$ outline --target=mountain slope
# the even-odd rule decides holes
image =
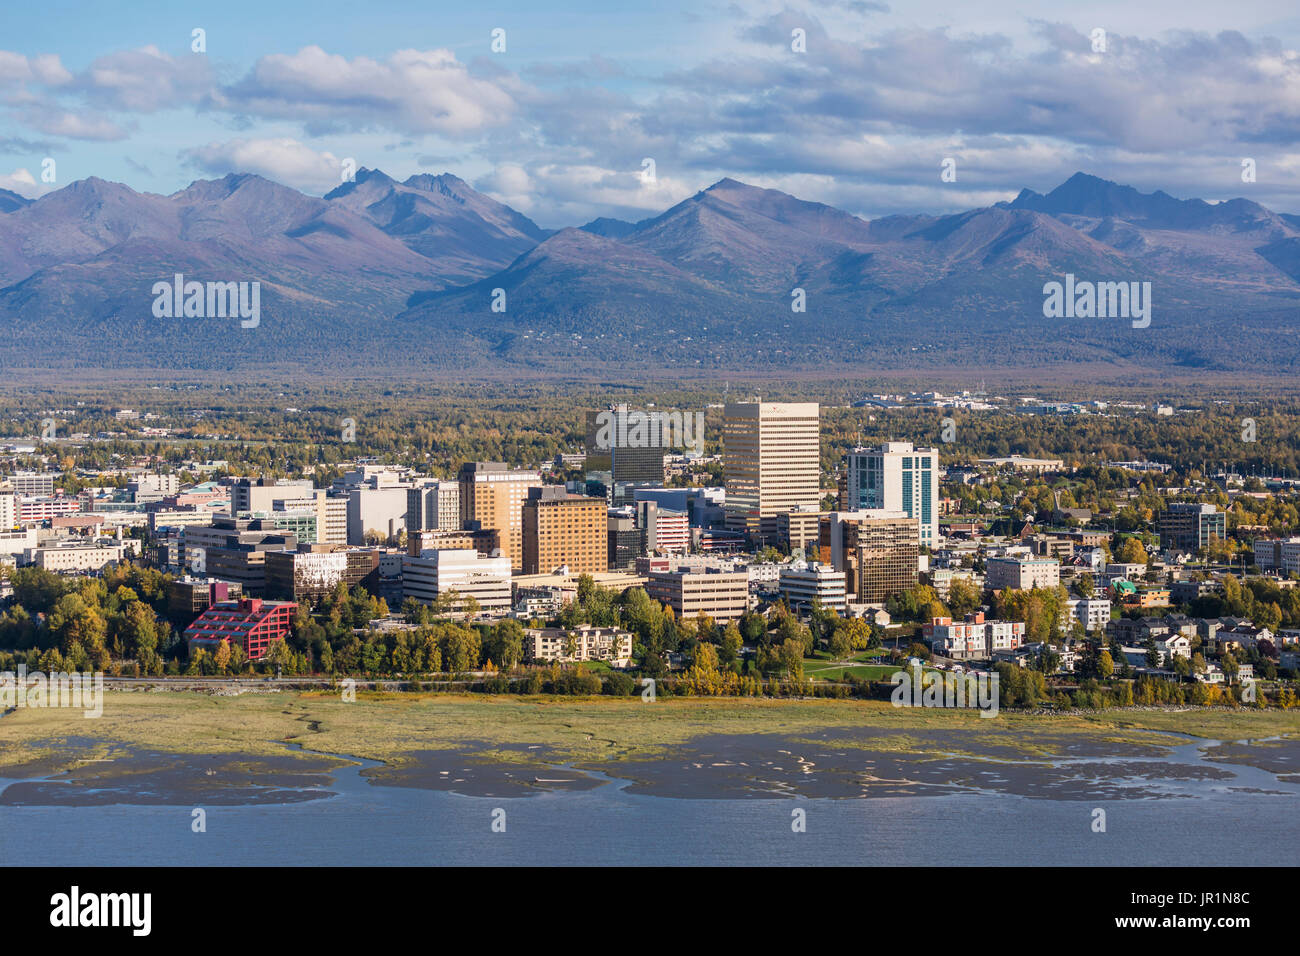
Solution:
[[[401,184],[379,171],[364,169],[358,171],[354,182],[344,183],[324,196],[327,202],[363,217],[390,236],[431,261],[436,272],[451,281],[468,282],[503,267],[550,235],[517,211],[472,189],[462,180],[450,174],[412,176]]]
[[[868,221],[827,205],[726,179],[641,222],[601,219],[553,233],[448,174],[395,180],[380,171],[367,169],[320,199],[249,174],[199,181],[168,197],[142,193],[98,179],[80,181],[32,202],[8,200],[0,225],[0,367],[109,366],[232,370],[284,365],[345,373],[359,364],[467,375],[516,367],[574,376],[602,369],[645,370],[857,371],[865,367],[1111,365],[1117,368],[1290,370],[1300,358],[1300,220],[1242,199],[1211,203],[1136,190],[1080,173],[1044,195],[1025,189],[1015,200],[951,215],[894,216]],[[179,273],[199,282],[260,282],[262,320],[255,330],[228,319],[155,319],[152,286]],[[1044,316],[1044,287],[1069,275],[1082,282],[1151,283],[1152,322],[1136,329],[1128,318],[1066,319]]]

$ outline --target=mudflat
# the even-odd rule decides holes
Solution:
[[[330,797],[331,772],[357,758],[377,762],[361,772],[371,784],[504,797],[593,788],[612,776],[634,792],[682,798],[930,796],[966,791],[1001,792],[1052,799],[1116,796],[1180,796],[1179,783],[1231,781],[1241,766],[1263,772],[1253,785],[1290,790],[1300,766],[1300,712],[1247,710],[1129,710],[1061,715],[1002,712],[991,720],[970,711],[891,707],[887,702],[697,698],[625,699],[362,693],[351,703],[330,692],[291,692],[220,696],[193,693],[124,691],[107,693],[102,718],[86,719],[76,710],[17,710],[0,719],[0,777],[12,781],[0,794],[0,803],[19,805],[134,803],[286,803]]]

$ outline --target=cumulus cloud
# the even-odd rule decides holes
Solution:
[[[688,180],[662,175],[656,166],[654,181],[643,178],[642,169],[611,169],[593,165],[539,163],[524,165],[507,163],[499,166],[474,184],[477,188],[525,213],[538,213],[552,226],[580,224],[598,215],[637,219],[658,213],[696,192],[699,187]]]
[[[754,55],[738,59],[711,61],[664,78],[692,106],[717,105],[696,114],[695,126],[710,123],[720,131],[802,133],[812,130],[844,132],[869,126],[904,132],[961,130],[968,133],[1048,136],[1137,150],[1168,150],[1242,139],[1293,140],[1300,135],[1300,57],[1270,42],[1249,40],[1237,33],[1177,34],[1159,41],[1109,35],[1105,53],[1093,53],[1091,37],[1063,24],[1035,24],[1040,49],[1017,50],[1002,34],[953,36],[946,30],[895,30],[866,43],[842,39],[813,20],[785,12],[746,28],[744,37],[776,43],[796,21],[808,30],[808,54]]]
[[[184,153],[187,162],[206,173],[219,176],[229,173],[254,173],[308,192],[323,193],[337,186],[341,181],[341,159],[328,151],[317,151],[292,138],[273,138],[269,139],[235,139],[223,142],[212,142]]]
[[[126,139],[129,134],[129,128],[101,115],[96,115],[84,110],[74,111],[63,110],[49,104],[34,104],[23,109],[20,114],[23,121],[30,127],[48,135],[80,140],[99,141],[114,141]]]
[[[72,74],[64,68],[58,56],[53,54],[43,54],[32,57],[9,51],[0,50],[0,85],[8,85],[34,83],[50,86],[60,86],[72,80]]]
[[[0,173],[0,189],[8,190],[29,199],[35,199],[50,191],[55,187],[40,183],[26,168],[19,168],[8,174]]]
[[[85,72],[77,77],[71,88],[84,92],[87,99],[101,107],[139,113],[149,113],[164,109],[200,103],[210,95],[214,81],[207,57],[190,55],[175,57],[166,54],[152,45],[140,49],[116,52],[96,59]]]
[[[507,121],[516,110],[508,76],[488,79],[471,72],[450,50],[398,50],[382,61],[365,57],[347,58],[310,45],[293,54],[263,56],[246,77],[222,90],[216,102],[227,109],[261,117],[286,118],[304,123],[310,131],[384,128],[401,132],[467,136]]]

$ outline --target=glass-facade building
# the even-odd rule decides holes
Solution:
[[[875,447],[854,449],[848,453],[846,463],[845,501],[840,504],[843,511],[871,510],[900,511],[919,522],[920,544],[933,547],[938,541],[938,451],[933,448],[914,448],[910,442],[891,442]]]

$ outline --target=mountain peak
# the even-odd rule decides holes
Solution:
[[[373,188],[393,187],[397,182],[381,170],[361,167],[355,173],[352,179],[344,182],[328,192],[322,197],[327,200],[335,199],[348,194],[362,186],[369,184]]]
[[[432,192],[434,191],[456,193],[472,191],[472,187],[462,179],[449,172],[434,175],[426,173],[412,175],[401,184],[409,188]]]

